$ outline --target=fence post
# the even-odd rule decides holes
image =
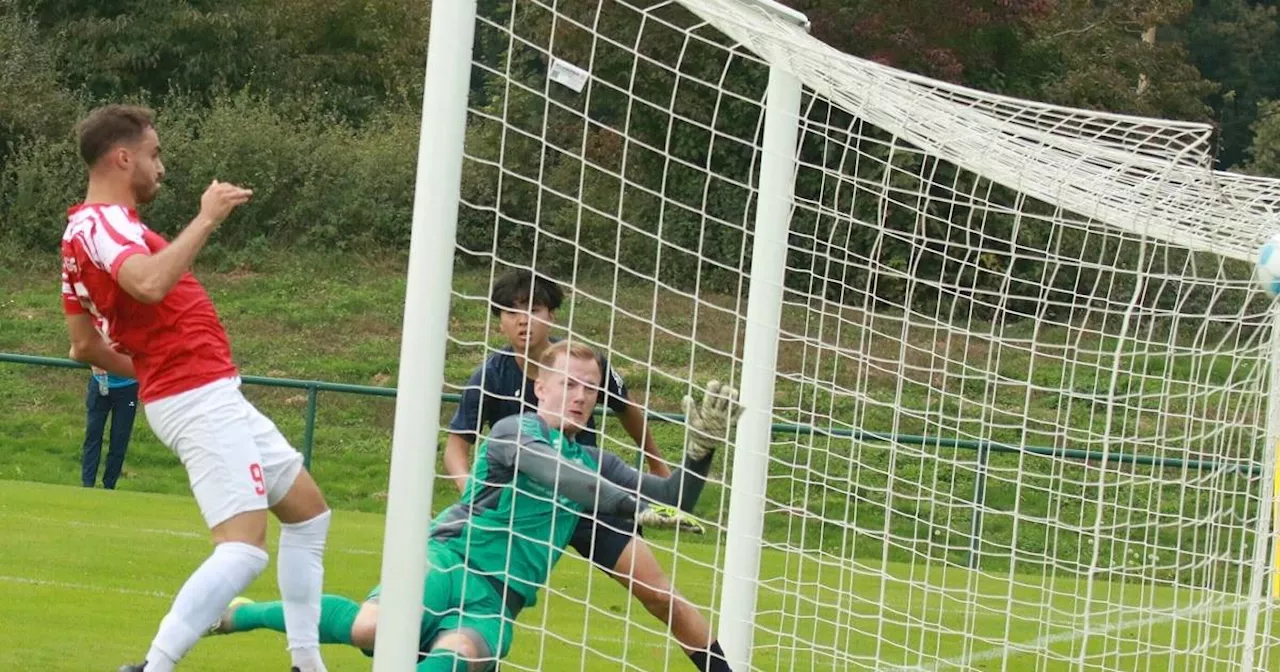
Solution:
[[[307,406],[303,442],[303,455],[305,468],[309,471],[311,467],[313,449],[314,433],[314,428],[316,420],[318,390],[315,385],[307,385]]]

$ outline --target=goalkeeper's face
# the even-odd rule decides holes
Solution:
[[[571,436],[585,427],[598,398],[601,380],[601,374],[598,362],[594,357],[584,358],[562,354],[554,367],[542,367],[535,383],[535,392],[539,401],[538,414],[552,426]]]

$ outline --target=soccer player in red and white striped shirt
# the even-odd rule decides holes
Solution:
[[[151,110],[113,104],[94,111],[78,125],[79,149],[90,173],[86,201],[69,209],[62,245],[62,294],[73,358],[139,381],[145,415],[156,436],[178,456],[188,473],[193,493],[212,534],[214,551],[183,585],[151,644],[144,663],[120,667],[121,672],[170,672],[229,605],[268,565],[265,541],[268,508],[282,522],[277,571],[294,671],[323,672],[318,630],[323,574],[322,557],[331,515],[320,490],[302,465],[302,458],[272,423],[241,395],[227,335],[205,290],[190,271],[193,260],[213,232],[239,206],[250,200],[252,191],[215,180],[202,195],[199,214],[171,243],[152,231],[140,220],[136,208],[155,199],[165,172]]]

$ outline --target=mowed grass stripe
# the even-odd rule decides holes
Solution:
[[[1005,664],[1064,671],[1084,640],[1069,633],[1081,628],[1086,610],[1102,633],[1090,639],[1086,656],[1143,661],[1136,669],[1197,669],[1206,659],[1229,660],[1244,611],[1224,609],[1209,616],[1193,610],[1161,615],[1223,597],[1197,591],[1104,584],[1094,585],[1095,603],[1083,603],[1084,581],[1070,577],[976,575],[953,567],[857,562],[819,571],[813,559],[774,550],[764,553],[754,666],[760,670],[951,669],[947,662],[973,665],[974,669],[1001,669]],[[174,591],[209,551],[199,516],[189,497],[95,490],[0,480],[0,532],[6,543],[0,558],[0,598],[6,606],[6,627],[0,629],[0,669],[108,669],[142,654]],[[692,670],[658,623],[612,581],[569,552],[554,573],[544,599],[521,616],[508,669],[641,670]],[[327,563],[326,591],[361,598],[377,578],[384,518],[376,514],[339,511],[334,521]],[[271,632],[202,641],[183,668],[191,670],[287,669],[283,637]],[[678,542],[682,560],[674,561],[670,539],[655,539],[659,556],[685,595],[697,605],[717,604],[719,576],[706,566],[718,556],[715,544]],[[356,651],[326,646],[330,670],[368,670],[368,661]],[[276,595],[273,567],[247,591],[253,598],[270,599]],[[1193,657],[1169,654],[1170,646],[1199,650]]]

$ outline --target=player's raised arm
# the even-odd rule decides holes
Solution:
[[[634,516],[637,510],[637,498],[622,488],[575,462],[566,459],[554,448],[545,441],[539,433],[522,426],[523,418],[532,416],[509,416],[494,424],[486,446],[490,458],[501,464],[508,465],[558,494],[584,507],[585,511],[621,516]]]
[[[710,381],[700,406],[689,396],[684,401],[689,429],[683,466],[667,477],[641,473],[613,454],[601,452],[601,476],[630,492],[638,491],[643,499],[662,504],[679,507],[683,511],[691,513],[699,498],[716,449],[728,441],[734,424],[741,411],[737,391],[716,381]]]
[[[122,289],[142,303],[159,304],[191,267],[195,258],[213,232],[230,214],[234,208],[249,201],[253,191],[232,184],[214,181],[202,195],[200,213],[167,247],[155,254],[139,254],[130,256],[120,264],[116,278]]]

